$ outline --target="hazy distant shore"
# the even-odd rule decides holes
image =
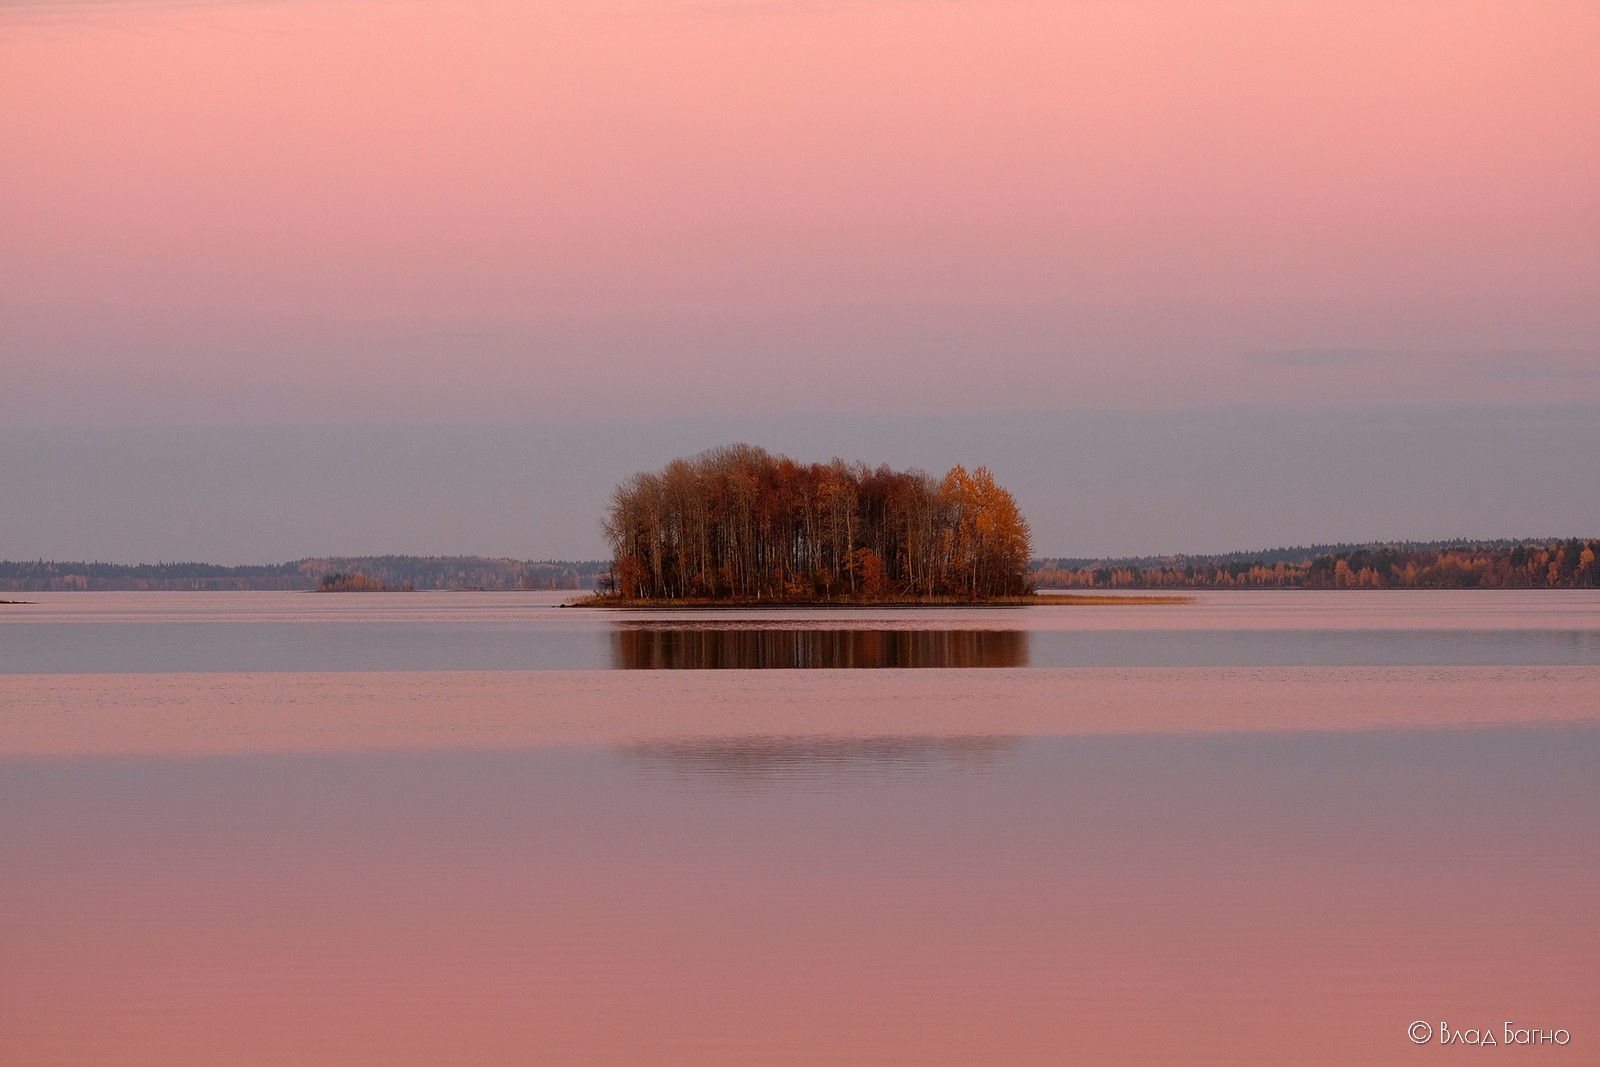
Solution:
[[[1084,594],[1146,590],[1166,592],[1212,589],[1589,588],[1600,586],[1600,538],[1529,538],[1492,540],[1317,545],[1201,555],[1108,558],[1050,557],[1032,559],[1029,567],[1035,588]],[[276,564],[229,566],[200,563],[121,564],[77,561],[0,561],[0,593],[79,591],[312,591],[329,574],[358,573],[396,589],[408,583],[416,590],[529,591],[590,591],[611,567],[609,560],[520,560],[471,556],[391,556],[317,557]]]
[[[59,591],[312,591],[333,575],[359,575],[388,589],[499,591],[510,590],[580,591],[593,588],[596,577],[610,566],[602,561],[521,560],[475,556],[372,555],[315,557],[275,564],[229,566],[194,562],[135,564],[71,561],[0,561],[0,593]]]

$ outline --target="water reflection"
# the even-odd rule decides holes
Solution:
[[[832,1064],[1276,1064],[1303,1046],[1302,1063],[1439,1063],[1402,1036],[1412,1018],[1494,1020],[1495,1005],[1570,1029],[1574,1045],[1599,1031],[1600,915],[1592,903],[1600,875],[1600,728],[1584,727],[1002,739],[884,735],[645,745],[623,752],[594,746],[146,758],[0,759],[0,1063],[259,1067],[421,1063],[729,1065]],[[1541,1047],[1450,1061],[1458,1064],[1593,1063]],[[1408,703],[1432,684],[1421,671],[1387,698]],[[725,676],[700,675],[683,688],[705,690]]]
[[[712,779],[730,782],[769,782],[858,777],[873,780],[904,775],[950,772],[955,769],[988,771],[1021,743],[1019,737],[989,736],[769,737],[703,738],[648,742],[619,746],[624,754],[673,779]]]
[[[619,669],[784,669],[911,668],[1003,668],[1028,666],[1030,633],[1019,630],[881,630],[711,628],[653,627],[623,627],[611,633],[612,667]]]

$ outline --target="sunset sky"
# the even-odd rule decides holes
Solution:
[[[1600,534],[1600,114],[1600,5],[1590,0],[525,0],[0,0],[0,558],[205,559],[235,563],[334,552],[478,552],[533,557],[599,556],[598,510],[612,484],[638,468],[740,437],[815,460],[833,455],[930,467],[988,462],[1033,518],[1038,551],[1073,555],[1243,548],[1305,540]]]

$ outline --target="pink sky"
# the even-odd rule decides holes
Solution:
[[[1578,2],[1053,2],[922,0],[845,3],[308,0],[296,3],[0,5],[0,322],[7,379],[0,417],[31,422],[505,417],[566,408],[604,392],[619,411],[970,410],[1406,402],[1600,402],[1600,5]]]

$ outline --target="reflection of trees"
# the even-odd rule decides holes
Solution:
[[[1019,738],[1002,736],[933,737],[889,736],[855,738],[823,736],[819,737],[743,737],[644,742],[622,746],[623,752],[645,763],[655,765],[682,776],[707,776],[722,779],[759,781],[844,776],[879,777],[957,767],[987,769],[1017,745]]]
[[[613,667],[622,669],[931,668],[1019,667],[1028,664],[1028,632],[1017,630],[888,630],[624,627],[612,633]]]

